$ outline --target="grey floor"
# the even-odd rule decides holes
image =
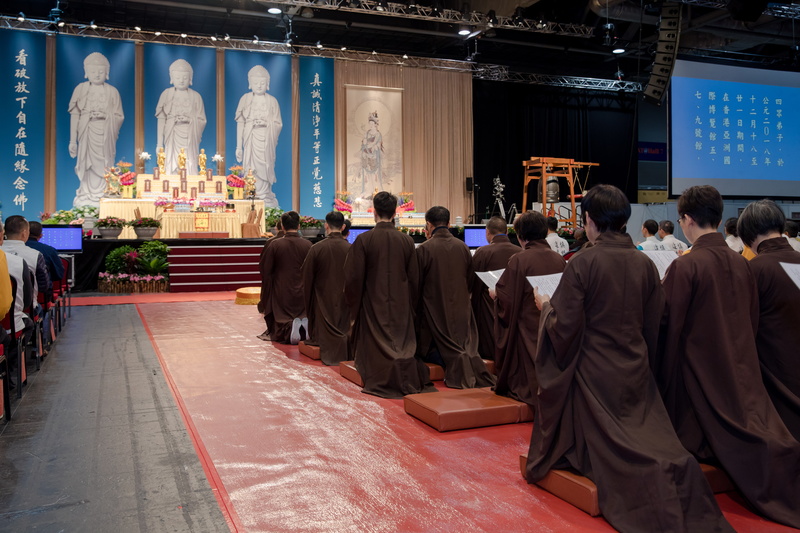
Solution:
[[[146,332],[134,305],[76,307],[38,373],[29,365],[29,380],[21,400],[12,399],[12,421],[0,427],[0,531],[173,532],[225,532],[229,530],[206,478]]]

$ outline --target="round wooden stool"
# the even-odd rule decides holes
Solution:
[[[260,299],[261,287],[244,287],[236,290],[235,304],[244,305],[257,305]]]

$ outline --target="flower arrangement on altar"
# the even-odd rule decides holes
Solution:
[[[100,219],[95,222],[95,227],[102,228],[122,228],[128,223],[125,219],[114,217],[105,217]]]
[[[412,198],[414,193],[410,192],[401,192],[398,196],[398,206],[397,211],[398,213],[407,212],[414,212],[416,211],[414,203]]]
[[[171,200],[172,204],[176,206],[180,205],[183,206],[188,205],[190,206],[194,204],[195,200],[194,198],[180,197],[176,197]]]
[[[216,163],[220,163],[224,160],[223,156],[218,153],[216,153],[212,156],[211,160]]]
[[[166,277],[160,274],[156,275],[141,275],[121,273],[119,274],[111,274],[106,272],[98,273],[98,288],[100,292],[119,293],[143,293],[166,292],[168,287],[168,282]]]
[[[400,231],[411,236],[424,236],[425,234],[423,229],[421,228],[416,228],[400,227],[399,230]]]
[[[227,203],[225,200],[201,199],[198,204],[199,207],[204,208],[222,208],[226,207]]]
[[[130,186],[135,184],[136,178],[136,173],[132,171],[133,164],[120,160],[122,161],[117,162],[117,166],[112,168],[112,171],[116,171],[119,179],[120,185],[125,186]]]
[[[139,155],[139,160],[143,162],[149,161],[151,158],[151,154],[145,151],[141,151]]]
[[[161,222],[156,219],[148,217],[142,217],[130,221],[125,224],[129,226],[135,228],[161,228]]]
[[[334,210],[344,213],[353,213],[353,198],[348,191],[336,191],[336,197],[334,203]]]
[[[321,227],[321,222],[315,218],[310,216],[300,216],[300,228],[302,229],[318,227]]]
[[[157,207],[161,207],[172,206],[174,201],[172,198],[160,197],[159,197],[152,203]]]

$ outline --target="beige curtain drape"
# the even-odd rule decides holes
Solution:
[[[335,65],[336,99],[336,130],[337,190],[343,189],[346,177],[345,138],[346,134],[345,85],[357,85],[398,88],[403,88],[403,147],[404,191],[413,192],[417,211],[422,212],[434,205],[442,205],[451,210],[452,223],[458,215],[466,220],[471,211],[471,200],[466,191],[465,179],[472,175],[473,161],[472,104],[472,81],[470,72],[447,71],[409,68],[399,65],[389,65],[337,60]]]

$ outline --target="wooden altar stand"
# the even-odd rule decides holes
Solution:
[[[533,180],[540,180],[541,184],[542,212],[546,217],[551,212],[566,228],[578,228],[576,209],[576,199],[582,198],[582,194],[575,195],[575,184],[577,172],[584,167],[599,166],[599,163],[577,162],[573,159],[545,157],[532,157],[528,161],[523,161],[524,173],[523,200],[523,212],[527,212],[528,204],[528,183]],[[550,202],[547,198],[547,182],[550,177],[556,178],[565,177],[569,188],[569,199],[571,203],[571,210],[568,217],[562,217],[556,212],[555,207],[558,201]]]

